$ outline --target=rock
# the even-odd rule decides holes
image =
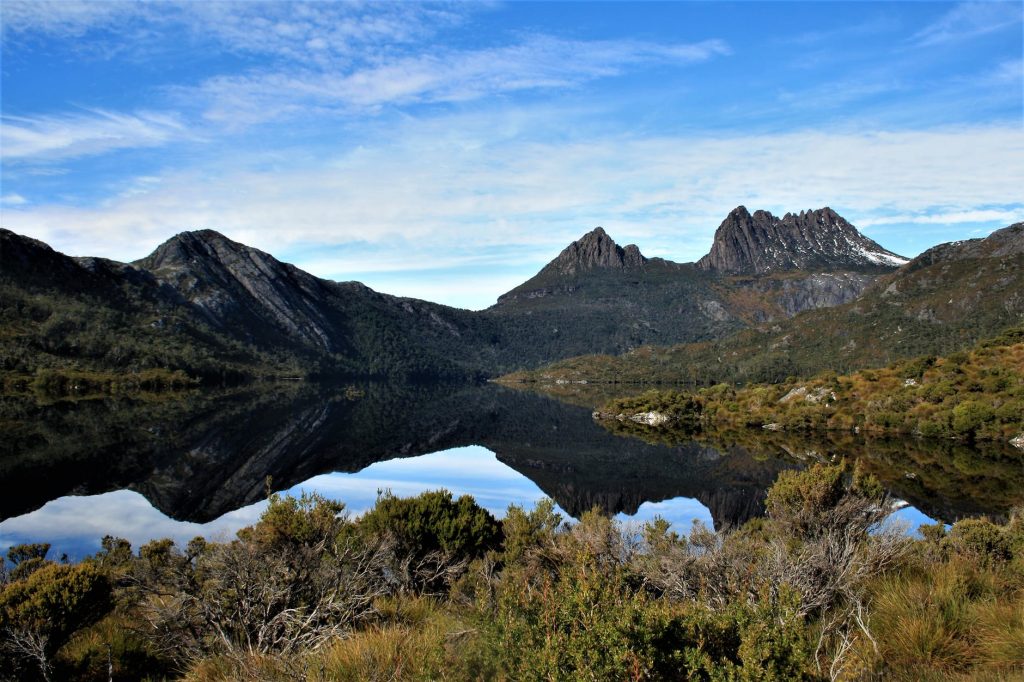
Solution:
[[[853,272],[839,272],[835,273],[816,273],[805,278],[787,279],[782,281],[775,300],[781,309],[790,317],[807,310],[838,306],[855,300],[877,279],[877,275]]]
[[[716,300],[702,300],[697,303],[702,313],[713,320],[723,322],[732,319],[732,315]]]
[[[812,404],[817,404],[823,401],[833,401],[837,399],[835,393],[822,386],[813,390],[809,390],[806,386],[801,386],[793,389],[784,396],[778,400],[779,403],[787,403],[799,399]]]
[[[629,269],[642,267],[647,261],[636,245],[618,246],[615,242],[601,227],[597,227],[564,249],[557,258],[546,267],[556,269],[560,274],[571,274],[595,268]]]
[[[1009,441],[1011,445],[1020,449],[1024,449],[1024,432],[1023,432],[1015,437]]]
[[[770,423],[762,425],[762,429],[772,431],[781,431],[785,429],[780,424],[776,423]]]
[[[648,411],[650,412],[638,413],[630,416],[630,420],[636,423],[644,424],[650,426],[659,426],[669,422],[671,418],[666,414],[655,411]]]
[[[781,219],[762,209],[750,214],[745,207],[739,206],[728,215],[716,232],[711,251],[697,262],[697,268],[729,274],[761,274],[790,270],[828,270],[885,271],[906,264],[908,260],[889,251],[863,235],[852,225],[828,207],[786,215]]]

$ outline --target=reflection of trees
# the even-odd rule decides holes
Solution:
[[[780,457],[801,462],[826,461],[844,457],[856,458],[867,472],[873,473],[893,495],[905,500],[928,515],[950,523],[960,518],[985,514],[1003,517],[1013,508],[1024,503],[1024,468],[1019,454],[1010,446],[998,443],[975,446],[945,439],[899,438],[869,438],[849,432],[830,431],[807,434],[747,428],[720,429],[699,432],[652,429],[634,424],[621,425],[616,422],[610,425],[624,434],[658,443],[689,442],[693,439],[722,451],[743,450],[756,459]]]

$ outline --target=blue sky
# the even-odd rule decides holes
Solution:
[[[1021,2],[933,3],[404,3],[29,2],[3,1],[1,224],[72,254],[135,260],[180,230],[212,227],[326,278],[362,281],[379,290],[478,309],[530,276],[570,241],[600,224],[620,243],[636,242],[645,254],[694,261],[706,252],[719,221],[737,204],[781,213],[830,205],[887,248],[911,256],[938,242],[969,238],[1024,218],[1024,113]]]

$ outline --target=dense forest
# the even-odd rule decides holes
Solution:
[[[718,534],[698,524],[682,535],[662,521],[629,528],[595,512],[567,524],[546,501],[530,511],[512,506],[499,522],[467,496],[456,499],[442,490],[403,500],[384,493],[373,510],[354,520],[341,504],[316,497],[273,497],[259,522],[225,543],[196,539],[184,547],[155,540],[134,551],[124,539],[104,538],[102,552],[74,566],[46,559],[46,545],[20,545],[9,550],[0,594],[3,676],[12,679],[78,680],[113,679],[262,680],[464,679],[703,679],[708,680],[1007,679],[1024,671],[1024,520],[1016,513],[1004,525],[979,520],[923,527],[919,539],[886,523],[888,499],[876,481],[855,467],[817,465],[801,472],[783,471],[767,497],[768,516]]]

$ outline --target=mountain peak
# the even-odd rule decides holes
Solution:
[[[597,268],[605,268],[621,270],[641,266],[648,260],[640,253],[638,246],[631,244],[621,248],[599,225],[568,246],[550,263],[543,269],[549,271],[553,270],[560,274],[569,275]]]
[[[219,258],[228,253],[237,254],[256,250],[231,240],[215,230],[209,228],[178,233],[160,245],[148,256],[135,262],[135,264],[150,270],[156,270],[166,267],[175,267],[183,265],[197,257],[206,258],[212,256]]]
[[[798,214],[788,213],[780,219],[767,211],[757,210],[752,214],[743,206],[738,206],[729,213],[716,232],[711,251],[697,262],[698,268],[729,274],[758,274],[794,270],[836,270],[845,269],[879,271],[901,266],[908,261],[863,235],[851,224],[829,207],[813,210],[802,210]]]

